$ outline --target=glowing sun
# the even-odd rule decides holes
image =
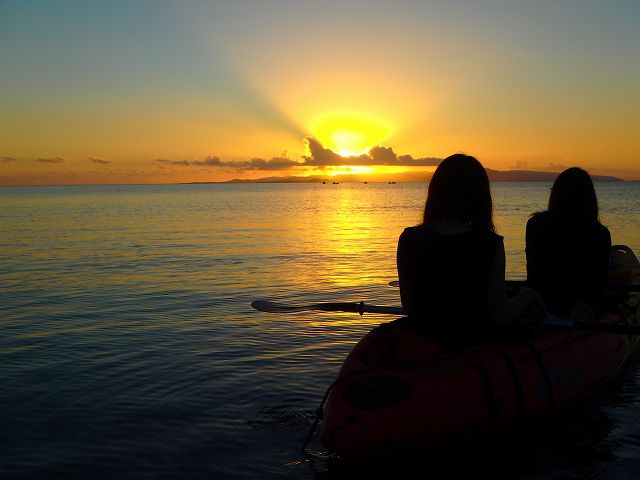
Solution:
[[[378,145],[390,135],[391,129],[382,121],[367,115],[350,113],[326,114],[317,119],[311,129],[314,135],[321,143],[325,147],[345,157],[364,155],[373,147]]]

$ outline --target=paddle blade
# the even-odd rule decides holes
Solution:
[[[357,313],[363,313],[364,304],[341,302],[319,303],[301,306],[287,305],[265,300],[256,300],[251,303],[252,307],[257,310],[269,313],[292,313],[311,310],[322,311],[348,312]]]
[[[271,313],[293,313],[303,311],[309,309],[307,307],[303,307],[280,304],[275,302],[263,300],[257,300],[250,303],[254,309],[264,312]]]

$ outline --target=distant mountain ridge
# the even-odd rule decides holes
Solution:
[[[491,181],[498,182],[519,182],[523,181],[530,182],[553,182],[559,174],[561,172],[530,171],[526,170],[511,170],[503,171],[486,169]],[[625,180],[613,176],[595,175],[591,175],[592,181],[603,182],[624,182]]]
[[[401,183],[414,182],[428,182],[433,173],[421,171],[419,172],[405,172],[393,174],[353,174],[329,176],[323,176],[317,175],[304,177],[300,176],[267,177],[256,179],[235,179],[224,182],[195,182],[198,183],[320,183],[324,182],[329,183],[335,182],[344,183],[361,183],[365,182],[378,183],[396,182]],[[505,171],[486,169],[488,175],[491,182],[553,182],[560,172],[517,170],[509,170]],[[625,180],[614,176],[592,175],[593,182],[624,182]]]

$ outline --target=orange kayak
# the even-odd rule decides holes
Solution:
[[[409,327],[406,321],[399,320],[372,330],[354,348],[347,357],[331,390],[326,404],[320,438],[324,447],[331,452],[346,457],[370,456],[403,451],[410,447],[434,445],[468,439],[491,430],[512,426],[521,420],[540,417],[574,404],[604,384],[606,380],[620,368],[638,341],[638,336],[574,330],[551,331],[519,343],[488,345],[470,348],[458,353],[447,352]],[[611,324],[634,325],[640,323],[637,294],[629,294],[617,312],[602,314],[594,321]]]

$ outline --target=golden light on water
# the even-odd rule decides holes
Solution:
[[[312,124],[311,131],[323,146],[345,157],[354,156],[365,154],[373,147],[387,139],[391,133],[391,128],[381,120],[369,115],[358,113],[338,113],[321,116]]]

